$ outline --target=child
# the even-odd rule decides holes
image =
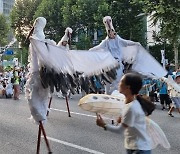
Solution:
[[[146,124],[145,117],[151,114],[154,109],[155,109],[155,105],[151,102],[142,98],[142,97],[138,95],[139,92],[142,87],[142,80],[140,76],[138,74],[134,73],[126,73],[122,78],[119,84],[119,92],[125,95],[125,107],[123,110],[122,115],[123,116],[118,119],[119,125],[115,126],[110,124],[106,124],[100,115],[97,115],[97,120],[96,122],[98,126],[102,127],[106,130],[112,131],[113,132],[120,133],[124,131],[125,142],[125,146],[127,153],[128,154],[151,154],[151,140],[147,132],[146,128]]]

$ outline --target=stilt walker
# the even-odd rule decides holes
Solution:
[[[65,31],[65,34],[64,35],[58,43],[57,46],[68,52],[69,52],[70,45],[71,43],[70,44],[71,39],[72,29],[69,27],[67,27]],[[71,117],[69,106],[69,101],[68,101],[69,99],[68,94],[70,97],[70,91],[67,91],[69,92],[64,94],[63,92],[62,94],[65,98],[68,112],[68,116]],[[51,96],[48,107],[50,110],[52,98]],[[49,112],[48,110],[47,117],[49,113]]]
[[[116,32],[113,26],[111,17],[110,16],[106,16],[103,18],[103,22],[105,26],[107,33],[107,37],[98,45],[90,49],[90,51],[97,51],[101,49],[107,49],[112,55],[119,63],[120,67],[117,71],[117,75],[116,80],[114,80],[111,84],[107,84],[106,89],[106,93],[110,95],[113,91],[118,89],[118,83],[120,80],[123,74],[126,69],[138,72],[144,75],[146,75],[152,77],[158,77],[158,78],[166,75],[167,71],[164,69],[162,67],[155,59],[155,58],[150,55],[142,46],[139,42],[135,42],[130,40],[126,40],[120,37]]]
[[[71,40],[71,35],[73,31],[72,30],[70,27],[67,27],[65,31],[65,33],[61,40],[58,42],[57,46],[58,46],[64,49],[65,51],[66,49],[68,53],[69,52],[71,43],[70,44]],[[66,103],[68,112],[68,116],[71,117],[69,106],[69,100],[68,102],[69,98],[69,97],[71,94],[69,90],[67,94],[65,94]]]
[[[41,131],[42,131],[48,150],[49,153],[51,153],[51,150],[48,142],[43,124],[46,120],[46,115],[48,107],[48,103],[47,105],[48,99],[48,95],[50,91],[49,87],[45,88],[43,88],[40,77],[39,72],[40,63],[37,58],[37,55],[31,44],[30,43],[29,50],[29,72],[26,85],[26,97],[28,101],[29,106],[31,111],[32,118],[38,123],[39,127],[38,137],[37,150],[37,154],[39,154],[40,148],[41,135]],[[33,38],[40,40],[45,40],[45,36],[43,30],[46,24],[46,19],[42,17],[38,17],[35,21],[32,29],[28,37]],[[32,33],[32,36],[29,36],[31,35]]]

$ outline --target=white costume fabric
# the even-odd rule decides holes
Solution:
[[[67,48],[65,49],[69,50],[69,44],[68,44],[64,47],[62,44],[62,42],[66,41],[67,42],[68,42],[70,38],[68,37],[71,35],[73,31],[70,27],[67,27],[65,31],[65,34],[64,35],[58,43],[57,46],[64,48]]]
[[[30,44],[29,51],[30,55],[29,56],[29,65],[30,69],[29,70],[29,74],[27,75],[26,92],[26,98],[27,98],[31,113],[31,114],[33,118],[37,123],[41,121],[45,121],[46,119],[47,110],[48,106],[48,98],[49,88],[44,89],[42,86],[39,73],[39,66],[41,65],[39,61],[35,50],[32,45],[33,44]],[[34,30],[32,36],[33,37],[39,40],[45,40],[45,36],[43,30],[46,24],[46,19],[42,17],[38,17],[35,21],[33,27],[34,25]]]
[[[110,85],[105,88],[108,88],[107,93],[107,94],[111,94],[112,92],[113,91],[118,89],[118,83],[123,74],[123,70],[124,68],[122,64],[129,63],[127,64],[132,64],[132,70],[140,73],[147,76],[159,78],[164,76],[168,73],[141,45],[140,43],[129,40],[122,39],[119,35],[116,34],[115,38],[113,39],[106,37],[106,39],[104,40],[98,45],[90,49],[90,51],[98,50],[103,49],[108,50],[112,55],[119,63],[120,67],[118,71],[117,72],[117,77],[115,81]],[[107,34],[111,31],[115,32],[114,28],[112,24],[112,20],[111,17],[107,16],[103,18],[103,22],[104,22],[106,28]]]
[[[46,42],[37,40],[38,39],[31,38],[30,40],[33,47],[33,50],[35,50],[38,58],[41,63],[42,64],[50,68],[53,68],[56,72],[60,72],[72,74],[76,72],[76,71],[81,72],[82,72],[84,76],[89,76],[101,74],[103,71],[107,71],[118,66],[118,62],[113,58],[111,54],[103,49],[93,52],[91,52],[83,50],[71,50],[68,52],[60,47],[55,46],[47,43]]]
[[[170,97],[180,97],[180,85],[176,83],[173,79],[171,75],[169,75],[168,78],[163,77],[162,79],[166,84],[167,82],[169,93],[170,93]]]
[[[5,90],[6,90],[6,95],[11,95],[12,97],[13,93],[13,86],[11,82],[7,83]]]
[[[28,79],[26,85],[26,95],[33,119],[38,123],[40,121],[45,121],[48,108],[48,96],[51,90],[52,93],[55,85],[57,91],[61,90],[65,94],[70,89],[71,91],[75,87],[76,89],[79,85],[79,79],[77,85],[75,80],[75,74],[77,77],[77,71],[81,76],[81,81],[84,78],[90,77],[94,75],[99,75],[107,72],[108,74],[113,68],[113,73],[118,66],[118,62],[113,58],[111,54],[103,49],[96,52],[82,51],[69,51],[69,52],[61,47],[58,47],[54,41],[45,39],[45,36],[43,30],[46,24],[46,19],[42,17],[38,17],[34,23],[34,30],[32,36],[31,35],[30,40],[29,53],[30,51],[29,60],[29,74],[27,75]],[[76,79],[78,79],[79,75]],[[112,73],[109,74],[112,75]]]
[[[128,125],[124,132],[125,142],[125,148],[127,149],[150,150],[151,150],[151,146],[150,139],[149,135],[147,134],[146,127],[145,114],[140,104],[137,100],[133,100],[133,101],[129,103],[124,105],[123,112],[121,122],[124,124]]]

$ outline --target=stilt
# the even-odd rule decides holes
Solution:
[[[66,95],[65,99],[66,97],[66,103],[68,112],[68,116],[71,117],[70,112],[68,101],[68,97]]]
[[[40,148],[41,136],[41,128],[39,124],[38,138],[37,145],[37,150],[36,154],[39,154]]]
[[[52,100],[52,96],[51,95],[49,102],[48,109],[50,110]],[[49,111],[47,111],[47,115],[46,116],[50,115],[49,114]]]
[[[40,125],[39,125],[44,137],[48,151],[49,154],[53,153],[52,152],[47,138],[46,135],[42,122],[40,120]]]

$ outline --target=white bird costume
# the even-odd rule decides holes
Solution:
[[[37,54],[35,51],[36,49],[33,48],[32,44],[30,44],[29,49],[29,72],[27,76],[26,91],[26,98],[27,98],[31,113],[31,114],[33,118],[37,123],[41,121],[45,121],[46,120],[46,116],[48,105],[48,100],[49,88],[44,89],[42,86],[39,73],[39,65],[41,65],[38,59]],[[33,25],[33,31],[32,38],[33,38],[40,40],[44,40],[45,42],[45,36],[43,30],[46,24],[46,19],[42,17],[38,17],[35,21]]]
[[[117,72],[117,77],[115,81],[110,85],[106,88],[108,88],[107,94],[111,94],[113,90],[117,90],[118,83],[123,74],[124,67],[129,66],[131,65],[131,69],[142,74],[147,76],[159,78],[164,76],[168,73],[141,45],[139,42],[134,42],[130,40],[126,40],[121,38],[120,36],[116,34],[114,28],[112,24],[112,20],[110,16],[107,16],[103,18],[103,22],[105,26],[108,35],[105,40],[104,40],[98,45],[90,49],[90,51],[93,51],[103,49],[109,50],[109,51],[112,55],[119,63],[120,67]],[[113,38],[109,38],[109,33],[114,33],[115,37]]]
[[[46,120],[47,107],[48,103],[48,95],[50,91],[54,92],[54,86],[57,92],[61,90],[63,94],[66,94],[70,89],[73,94],[78,92],[79,87],[86,90],[87,94],[90,88],[94,88],[91,78],[93,75],[100,76],[102,75],[105,79],[110,81],[115,78],[116,74],[116,70],[119,65],[117,61],[113,58],[111,54],[103,49],[93,52],[82,50],[81,51],[75,50],[69,50],[69,52],[65,49],[56,44],[54,41],[46,39],[43,30],[46,24],[46,19],[42,17],[38,17],[34,23],[33,33],[30,39],[30,45],[29,49],[30,55],[30,63],[29,65],[30,69],[30,73],[28,74],[28,78],[26,86],[26,95],[31,112],[32,116],[36,122],[42,121]],[[60,42],[62,42],[65,38],[64,36]]]

